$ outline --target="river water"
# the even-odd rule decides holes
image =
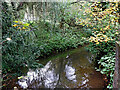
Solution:
[[[42,59],[38,61],[46,66],[42,67],[44,68],[37,68],[35,71],[30,69],[27,73],[27,75],[25,76],[17,82],[21,88],[104,88],[104,83],[102,75],[93,68],[95,68],[94,65],[91,60],[91,54],[85,50],[84,46],[83,48],[80,48],[72,50],[67,51],[63,53],[59,53],[58,55],[54,55],[50,57],[46,58],[48,59]]]

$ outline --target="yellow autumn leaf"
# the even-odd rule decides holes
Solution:
[[[19,25],[15,24],[12,26],[15,27]]]
[[[26,26],[29,26],[31,24],[26,23],[22,25]]]
[[[99,44],[99,42],[95,43],[98,44]]]
[[[104,30],[110,29],[110,25],[109,25],[105,27]]]
[[[20,21],[14,21],[12,22],[18,23]]]
[[[26,29],[24,26],[22,29]]]
[[[16,28],[19,29],[21,29],[21,27]]]
[[[22,79],[23,77],[24,76],[20,76],[19,78],[18,76],[18,79]]]
[[[106,42],[109,40],[104,40]]]

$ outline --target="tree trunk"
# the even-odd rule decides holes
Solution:
[[[120,88],[120,41],[118,42],[116,42],[116,57],[115,66],[115,70],[113,80],[113,88]]]

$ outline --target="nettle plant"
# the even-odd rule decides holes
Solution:
[[[4,73],[13,72],[17,72],[22,73],[21,68],[26,67],[36,67],[37,64],[34,62],[37,55],[38,49],[38,48],[34,42],[35,38],[34,40],[35,37],[31,28],[30,24],[28,23],[24,23],[20,21],[14,21],[14,22],[13,26],[9,28],[9,32],[6,33],[3,37],[2,46],[3,44],[2,49],[2,63],[3,75]]]

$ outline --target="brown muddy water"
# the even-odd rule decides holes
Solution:
[[[102,75],[93,68],[95,68],[93,62],[92,64],[91,57],[92,55],[83,48],[79,48],[77,49],[72,50],[62,53],[57,54],[59,55],[54,55],[49,57],[46,59],[41,59],[39,62],[45,65],[43,68],[37,68],[35,71],[30,69],[27,73],[27,75],[25,76],[23,76],[23,78],[18,80],[16,83],[22,88],[104,88],[104,83]]]

